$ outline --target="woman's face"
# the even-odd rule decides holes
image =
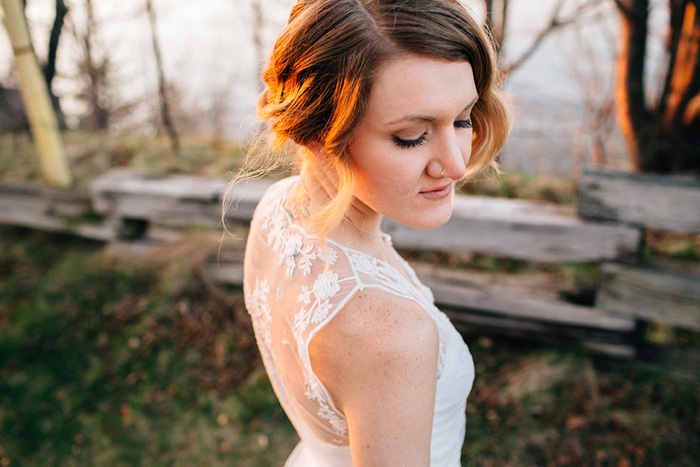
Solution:
[[[451,218],[454,182],[462,178],[471,153],[472,139],[471,110],[478,97],[470,64],[466,61],[455,62],[413,55],[407,55],[388,62],[380,69],[369,98],[367,111],[355,130],[349,149],[349,154],[355,170],[356,180],[354,192],[360,212],[369,215],[375,212],[412,227],[420,229],[431,229],[441,225]]]

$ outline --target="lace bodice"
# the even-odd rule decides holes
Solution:
[[[338,410],[320,379],[314,374],[308,351],[310,342],[318,331],[344,309],[344,305],[359,291],[374,288],[418,303],[432,319],[438,331],[439,346],[437,387],[431,443],[431,466],[458,466],[464,434],[466,400],[474,378],[473,362],[465,344],[446,316],[435,307],[431,291],[420,282],[411,267],[391,248],[393,264],[345,246],[329,238],[324,247],[297,222],[288,201],[299,177],[290,177],[271,186],[257,207],[251,225],[245,259],[244,290],[247,308],[252,318],[256,338],[269,378],[282,406],[304,443],[304,464],[336,466],[352,465],[348,443],[348,426],[343,413]]]

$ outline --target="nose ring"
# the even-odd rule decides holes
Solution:
[[[444,178],[444,168],[442,168],[441,171],[440,178]]]

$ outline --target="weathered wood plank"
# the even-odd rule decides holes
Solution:
[[[453,218],[445,226],[429,232],[412,229],[387,219],[383,227],[393,238],[398,247],[447,250],[458,249],[528,260],[547,261],[625,261],[634,259],[641,239],[640,231],[629,227],[605,225],[583,222],[575,217],[573,208],[518,200],[465,196],[456,196]],[[108,173],[92,186],[95,210],[103,214],[156,220],[169,223],[215,225],[219,224],[222,201],[227,182],[185,176],[157,177],[121,170]],[[228,209],[226,219],[245,222],[251,219],[255,206],[271,182],[252,181],[241,185],[229,197],[237,208]]]
[[[505,317],[541,321],[561,325],[583,327],[620,332],[631,332],[635,327],[635,320],[611,316],[598,309],[569,303],[549,297],[536,291],[532,293],[514,292],[511,288],[498,285],[480,283],[472,279],[473,275],[467,272],[460,272],[461,278],[456,276],[454,271],[441,272],[439,267],[428,265],[415,265],[415,269],[422,282],[432,290],[437,304],[468,310],[480,310],[502,315]]]
[[[541,321],[532,321],[505,317],[501,315],[493,315],[478,313],[462,310],[455,310],[442,306],[443,310],[458,330],[463,332],[506,337],[530,341],[561,344],[573,341],[581,342],[585,348],[597,354],[602,354],[615,357],[632,358],[637,354],[635,348],[630,342],[630,333],[608,332],[586,328],[557,325]]]
[[[598,363],[610,369],[617,369],[621,366],[626,369],[635,368],[646,371],[658,372],[662,375],[673,374],[700,380],[700,350],[692,348],[682,348],[666,345],[658,345],[643,343],[639,343],[634,346],[632,355],[621,354],[617,355],[613,352],[608,352],[607,349],[602,349],[606,355],[614,358],[599,359]]]
[[[242,285],[243,281],[243,266],[244,254],[242,249],[239,251],[228,251],[224,254],[216,258],[212,258],[206,265],[206,271],[213,280],[232,285]]]
[[[548,262],[559,262],[635,261],[641,239],[641,231],[633,228],[585,222],[577,218],[572,207],[527,201],[471,196],[456,196],[452,218],[445,225],[428,233],[410,228],[386,219],[385,229],[398,247],[449,250],[464,250],[518,259]]]
[[[145,219],[179,225],[194,225],[217,226],[221,221],[222,205],[228,182],[220,179],[211,179],[189,176],[158,176],[126,170],[114,170],[95,181],[91,187],[95,212],[107,215]],[[249,222],[252,217],[253,212],[262,195],[271,182],[256,181],[240,184],[228,198],[236,202],[227,211],[226,220]]]
[[[649,369],[659,370],[665,372],[672,372],[689,376],[700,380],[700,350],[696,349],[686,349],[668,346],[663,346],[647,344],[637,346],[635,355],[639,362]]]
[[[21,183],[2,181],[0,185],[0,223],[55,232],[68,233],[92,239],[107,241],[115,237],[115,229],[111,220],[92,216],[91,201],[88,194],[71,190]]]
[[[578,189],[579,203],[579,215],[585,219],[622,222],[638,226],[673,231],[692,233],[700,233],[700,179],[688,177],[663,175],[623,173],[599,167],[591,167],[584,170],[580,179]]]
[[[700,268],[696,266],[681,267],[658,263],[635,267],[612,264],[605,264],[602,268],[603,275],[596,305],[612,314],[651,320],[700,331]]]

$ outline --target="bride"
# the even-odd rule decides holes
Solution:
[[[287,25],[278,38],[264,76],[267,87],[258,100],[259,117],[269,122],[275,148],[290,140],[298,146],[300,174],[275,183],[260,201],[252,221],[246,250],[244,289],[258,344],[271,384],[301,440],[288,459],[286,466],[459,466],[465,427],[465,404],[474,376],[473,363],[467,347],[446,316],[435,307],[430,290],[420,283],[412,269],[394,250],[390,237],[379,230],[383,215],[416,229],[433,229],[445,223],[451,216],[455,183],[491,165],[510,131],[511,115],[499,88],[500,80],[494,51],[486,30],[458,0],[301,0],[294,6]]]

